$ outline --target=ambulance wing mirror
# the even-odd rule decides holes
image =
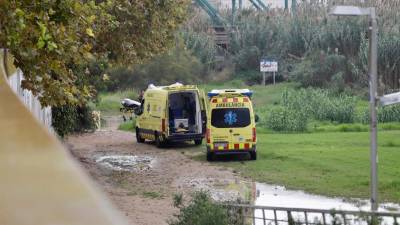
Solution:
[[[259,122],[259,117],[256,113],[255,117],[255,121],[256,123]]]

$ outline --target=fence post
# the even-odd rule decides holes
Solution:
[[[290,211],[287,211],[288,225],[294,225],[294,222]]]
[[[344,225],[348,224],[346,222],[346,215],[343,213],[342,215],[344,223]]]
[[[308,212],[304,211],[305,219],[305,224],[308,225],[308,218],[307,213]]]
[[[266,225],[265,211],[265,209],[262,209],[263,219],[263,224]]]
[[[323,219],[323,224],[326,225],[326,218],[325,213],[322,213]]]
[[[278,225],[277,214],[275,209],[274,211],[274,215],[275,225]]]

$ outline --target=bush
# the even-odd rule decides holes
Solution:
[[[312,86],[313,87],[326,87],[333,86],[339,90],[337,91],[343,91],[345,87],[345,79],[350,81],[347,65],[347,61],[345,57],[341,55],[333,54],[327,54],[323,52],[316,52],[306,57],[302,62],[295,65],[294,69],[289,73],[290,79],[295,81],[306,87]],[[331,85],[333,81],[334,85]]]
[[[92,109],[88,106],[75,106],[65,105],[67,106],[55,107],[52,108],[52,125],[57,134],[61,137],[63,137],[68,134],[76,132],[82,132],[90,130],[91,131],[95,129],[95,122],[92,115]]]
[[[181,82],[187,84],[197,83],[207,79],[208,71],[204,64],[197,57],[193,56],[192,52],[188,51],[182,42],[182,40],[177,40],[175,48],[174,48],[163,54],[155,56],[149,61],[131,68],[121,67],[116,69],[110,70],[108,75],[110,79],[107,90],[112,91],[131,88],[138,88],[142,89],[147,87],[151,83],[158,85],[168,85],[177,82]]]
[[[228,215],[225,209],[221,206],[215,203],[210,197],[208,193],[204,192],[197,192],[193,194],[192,199],[186,207],[182,203],[183,201],[181,196],[177,195],[175,198],[175,206],[179,208],[180,211],[178,215],[175,215],[176,219],[168,222],[171,225],[229,225]]]

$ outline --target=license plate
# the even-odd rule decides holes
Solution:
[[[227,143],[214,143],[214,146],[217,147],[226,147],[227,145]]]

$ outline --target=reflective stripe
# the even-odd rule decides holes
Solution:
[[[249,102],[249,99],[246,97],[230,97],[232,98],[224,97],[219,97],[221,98],[216,98],[212,99],[211,103],[240,103]]]
[[[215,150],[247,150],[251,149],[253,144],[251,143],[239,143],[229,144],[229,143],[224,146],[220,146],[215,144],[212,145],[212,149]]]

